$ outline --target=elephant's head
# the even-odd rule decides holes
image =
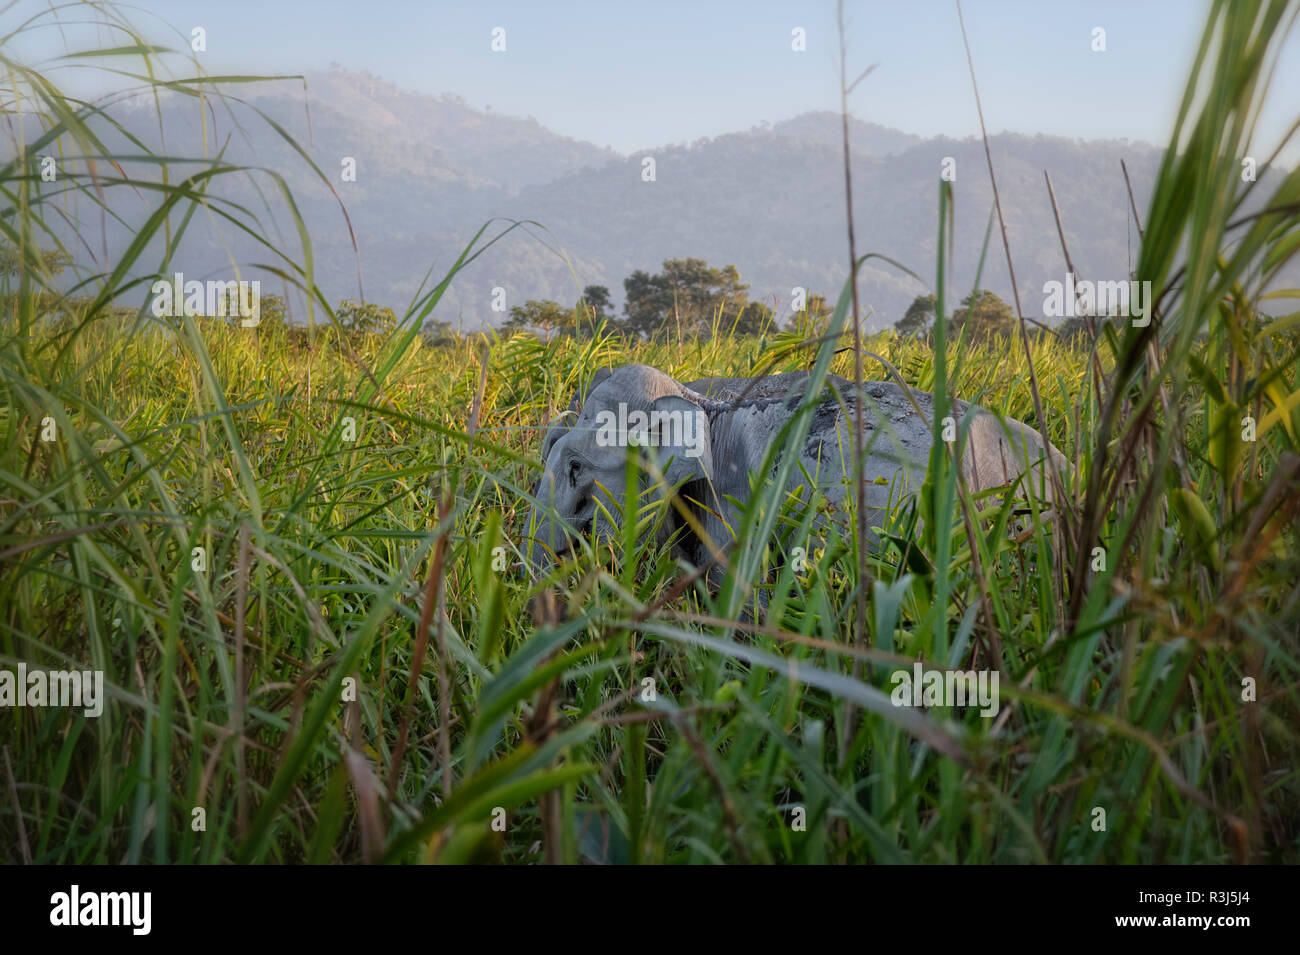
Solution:
[[[543,473],[534,493],[536,501],[529,523],[531,568],[536,575],[545,571],[555,559],[571,551],[575,540],[594,530],[598,538],[610,539],[616,533],[608,515],[621,514],[625,493],[629,446],[654,461],[655,469],[639,470],[642,490],[653,485],[655,494],[662,496],[675,490],[683,498],[713,505],[713,465],[709,416],[726,406],[691,391],[666,374],[648,366],[632,365],[596,373],[584,401],[578,393],[569,407],[549,428],[542,446]],[[680,527],[672,508],[656,534],[662,544]],[[654,481],[653,470],[663,473],[663,482]]]

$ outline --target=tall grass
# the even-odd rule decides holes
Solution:
[[[541,342],[525,335],[427,348],[416,334],[461,266],[513,230],[483,231],[447,276],[414,301],[394,335],[354,338],[122,312],[146,294],[139,270],[171,271],[176,238],[197,211],[220,210],[259,235],[262,220],[219,196],[229,176],[278,177],[208,159],[189,169],[145,152],[91,169],[76,162],[105,153],[87,123],[94,110],[8,58],[9,100],[40,111],[43,132],[0,170],[0,229],[29,264],[8,286],[0,358],[4,439],[0,466],[0,666],[103,669],[111,699],[100,719],[58,707],[1,711],[0,842],[11,861],[90,861],[1171,862],[1296,861],[1298,635],[1296,318],[1267,320],[1266,283],[1297,248],[1297,173],[1287,174],[1258,217],[1236,223],[1246,185],[1237,174],[1288,5],[1214,4],[1196,71],[1146,218],[1138,275],[1162,293],[1156,320],[1081,346],[1046,336],[983,343],[867,338],[867,375],[974,402],[1041,427],[1075,464],[1067,500],[1012,541],[1012,501],[972,500],[940,441],[922,494],[887,520],[879,551],[865,555],[868,647],[854,647],[858,543],[829,532],[802,571],[786,555],[811,540],[812,509],[790,505],[772,483],[754,489],[721,591],[638,537],[637,523],[662,519],[662,507],[628,497],[621,546],[590,541],[544,581],[529,580],[522,561],[541,425],[601,366],[644,361],[683,379],[804,368],[849,375],[847,283],[825,335],[635,344],[612,335]],[[93,208],[111,205],[115,189],[137,189],[157,201],[132,257],[83,272],[69,295],[34,253],[57,242],[55,202],[68,189]],[[1002,713],[892,707],[889,672],[921,658],[931,667],[996,668],[1002,679]],[[309,236],[294,253],[266,244],[284,274],[334,319],[313,283]],[[56,142],[71,159],[58,191],[45,192],[32,158]],[[936,289],[943,301],[951,207],[941,191]],[[215,93],[206,81],[153,80],[158,87]],[[1246,411],[1258,422],[1256,442],[1232,440]],[[168,235],[156,269],[144,251]],[[1065,560],[1062,593],[1048,571]]]

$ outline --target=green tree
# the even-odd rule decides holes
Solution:
[[[421,337],[424,343],[431,347],[448,347],[456,342],[458,335],[452,330],[450,321],[430,319],[423,324],[421,331]]]
[[[273,294],[259,294],[257,298],[257,327],[265,333],[267,329],[283,327],[287,324],[287,306],[284,298]],[[221,291],[225,293],[216,300],[217,311],[209,317],[224,317],[229,324],[239,325],[249,317],[243,314],[242,309],[243,304],[237,287],[232,283]]]
[[[833,312],[833,308],[823,294],[815,293],[806,297],[803,309],[793,313],[787,325],[787,330],[796,333],[804,340],[817,338],[824,334],[829,324],[829,319]]]
[[[1090,334],[1088,319],[1080,316],[1076,316],[1067,319],[1058,326],[1057,331],[1064,340],[1072,340],[1081,336]]]
[[[47,271],[52,275],[59,275],[72,261],[72,255],[64,250],[55,250],[37,249],[33,255],[40,262],[43,271]],[[0,275],[9,276],[18,274],[29,267],[17,247],[5,242],[0,247]]]
[[[750,301],[741,308],[738,316],[734,323],[734,333],[738,335],[762,335],[771,329],[773,325],[773,311],[763,303],[755,301]]]
[[[510,317],[502,328],[509,330],[541,330],[547,338],[554,331],[571,330],[574,324],[574,313],[553,300],[529,300],[521,305],[512,307],[509,312]]]
[[[624,280],[626,325],[634,335],[652,338],[658,332],[671,307],[672,297],[665,278],[661,275],[652,275],[642,270],[636,270]]]
[[[259,295],[258,304],[258,327],[280,327],[287,325],[287,309],[285,300],[279,296],[271,294]],[[242,320],[237,308],[232,313],[231,320],[237,323]]]
[[[917,296],[900,319],[896,322],[894,327],[900,335],[909,336],[916,336],[925,334],[934,320],[936,311],[936,298],[932,295]]]
[[[629,329],[637,334],[652,338],[670,333],[685,336],[707,334],[717,313],[737,315],[748,302],[748,285],[742,283],[736,266],[711,267],[702,259],[689,258],[666,260],[660,273],[651,275],[639,270],[624,281],[626,295],[625,312]]]
[[[1015,328],[1015,317],[1010,307],[1001,298],[991,291],[985,289],[973,291],[962,302],[962,306],[953,313],[952,322],[955,333],[960,333],[963,329],[967,329],[967,337],[974,339],[985,338],[997,334],[1010,334]]]
[[[814,322],[818,322],[829,317],[833,312],[834,308],[828,301],[825,295],[817,292],[807,297],[804,311]]]
[[[613,322],[613,316],[609,290],[606,286],[590,285],[584,288],[581,298],[575,306],[576,315],[575,332],[588,337],[593,335],[602,322]]]
[[[609,290],[606,286],[596,285],[588,285],[583,290],[581,302],[599,318],[606,318],[612,310],[612,304]]]
[[[344,300],[337,307],[335,312],[343,329],[351,333],[374,334],[381,334],[390,332],[397,326],[397,317],[393,309],[370,303],[363,303],[353,300]]]

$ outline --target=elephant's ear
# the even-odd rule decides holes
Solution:
[[[541,460],[545,463],[553,446],[570,428],[580,414],[584,403],[584,395],[588,394],[612,374],[612,368],[603,368],[596,371],[586,390],[580,389],[575,392],[566,410],[555,417],[543,441]]]
[[[657,455],[666,480],[671,485],[700,480],[712,483],[714,473],[709,422],[706,412],[698,404],[678,395],[669,394],[652,402],[650,428],[654,432],[652,445],[657,447]]]

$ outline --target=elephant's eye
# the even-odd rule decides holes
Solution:
[[[580,469],[580,465],[578,461],[575,460],[570,463],[569,476],[570,486],[576,488],[578,475]]]

